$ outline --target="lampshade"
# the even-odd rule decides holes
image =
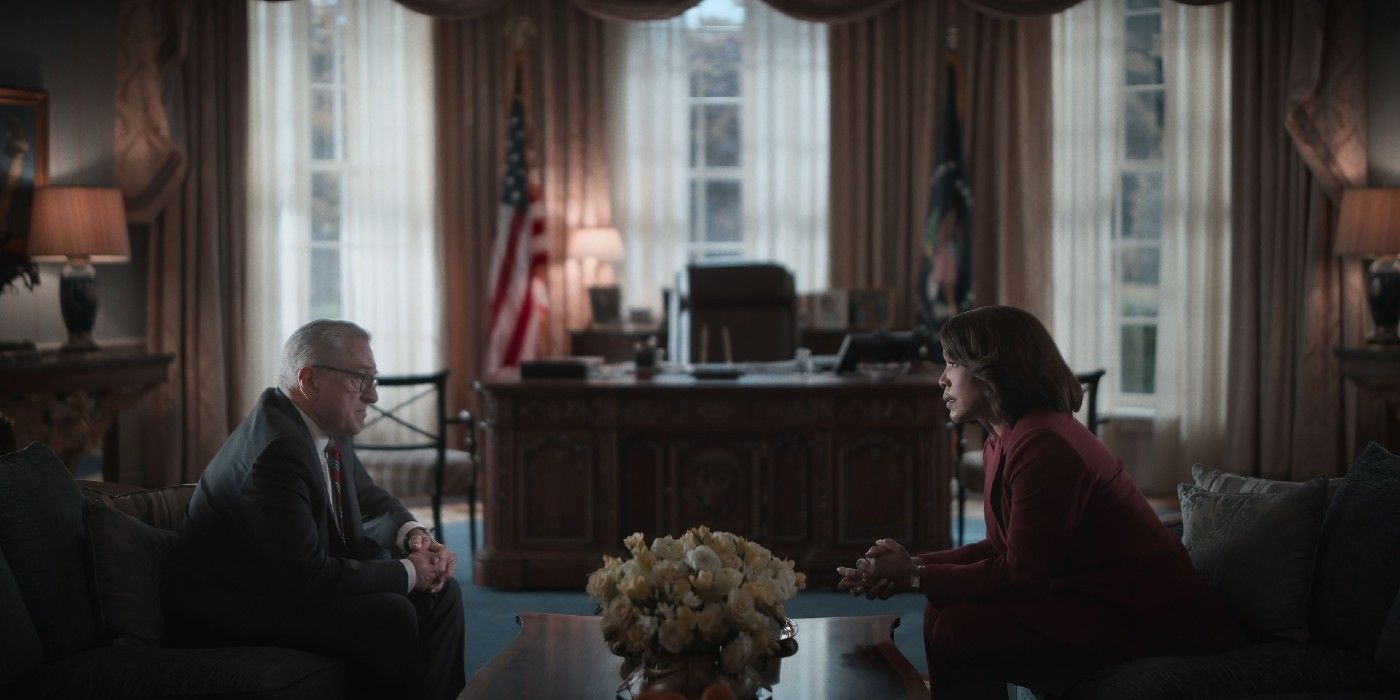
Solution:
[[[1400,188],[1365,188],[1344,190],[1341,203],[1335,251],[1337,255],[1370,256],[1390,256],[1400,252]]]
[[[624,259],[623,243],[619,232],[614,227],[577,229],[573,233],[568,244],[568,257],[578,259],[593,258],[601,262],[615,262]]]
[[[129,258],[130,252],[124,208],[120,191],[116,189],[81,187],[45,187],[37,190],[33,201],[32,220],[27,246],[29,255],[40,261],[60,261],[69,256],[90,258],[94,262],[124,262]]]

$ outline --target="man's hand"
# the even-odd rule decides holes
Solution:
[[[414,589],[437,593],[455,574],[455,554],[434,539],[426,529],[416,528],[407,535],[405,544],[408,551],[410,560],[414,561],[414,555],[423,554],[431,567],[441,567],[441,573],[425,586],[425,581],[416,561],[415,568],[418,572],[418,586]]]
[[[409,554],[406,558],[414,567],[416,576],[414,590],[433,592],[441,588],[448,568],[445,559],[425,548]]]

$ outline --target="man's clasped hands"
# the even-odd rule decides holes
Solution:
[[[440,590],[455,574],[455,554],[434,539],[428,531],[421,528],[416,528],[411,531],[406,539],[405,547],[408,554],[406,558],[413,564],[416,575],[416,583],[414,589],[434,593]]]
[[[891,539],[880,539],[856,563],[855,568],[838,567],[837,571],[842,577],[837,586],[839,591],[848,591],[854,596],[864,595],[869,599],[886,599],[895,594],[911,590],[911,578],[917,573],[920,562],[911,556],[903,546]]]

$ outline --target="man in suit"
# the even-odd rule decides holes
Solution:
[[[167,611],[176,625],[201,631],[203,642],[288,646],[347,660],[358,689],[376,697],[455,697],[464,686],[464,625],[460,588],[453,578],[456,558],[392,496],[372,482],[354,453],[353,438],[364,426],[369,404],[377,400],[376,366],[368,332],[350,322],[318,320],[299,328],[284,345],[277,387],[267,389],[202,474],[188,507],[188,523],[175,550],[163,589]]]

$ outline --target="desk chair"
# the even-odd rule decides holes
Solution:
[[[683,305],[688,317],[689,362],[736,362],[788,360],[793,358],[798,343],[796,291],[793,273],[780,265],[769,263],[741,263],[737,264],[693,264],[687,266]]]
[[[967,495],[969,491],[980,492],[985,480],[986,469],[981,449],[967,449],[964,425],[955,425],[953,431],[955,435],[953,460],[956,470],[958,484],[957,495],[958,499],[957,514],[958,546],[965,545],[965,516]],[[1107,370],[1098,369],[1075,374],[1082,386],[1084,391],[1083,411],[1085,424],[1095,436],[1099,426],[1109,420],[1099,416],[1097,395],[1100,382]]]
[[[379,381],[380,402],[369,406],[371,415],[361,434],[365,440],[355,442],[355,450],[366,470],[376,483],[396,496],[431,494],[435,536],[445,544],[441,516],[443,494],[464,495],[468,499],[470,550],[475,555],[476,532],[477,460],[474,416],[464,410],[453,416],[447,415],[445,389],[448,370],[443,370],[432,374],[393,376],[380,376]],[[465,427],[464,450],[448,449],[446,434],[448,424],[459,424]]]

